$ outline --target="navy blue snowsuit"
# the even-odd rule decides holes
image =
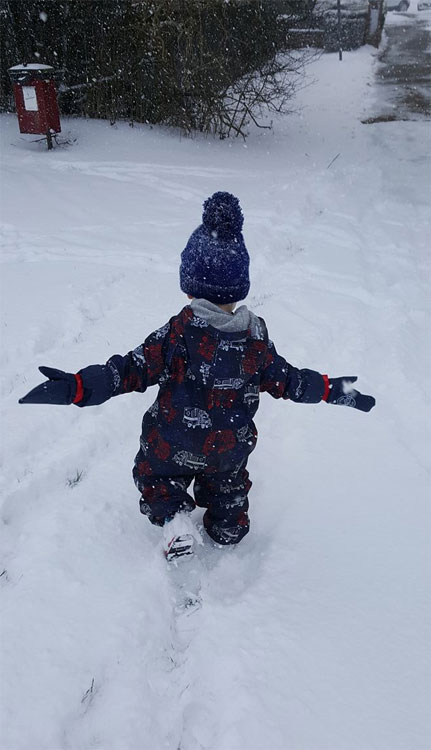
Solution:
[[[156,400],[143,417],[140,445],[133,469],[134,482],[141,493],[140,509],[152,522],[161,526],[179,510],[192,510],[196,504],[207,509],[204,516],[204,525],[209,535],[218,543],[230,544],[239,542],[249,530],[248,507],[248,492],[251,486],[246,466],[249,455],[254,449],[258,435],[253,419],[259,404],[259,394],[266,391],[274,397],[306,403],[315,403],[321,401],[325,388],[323,376],[315,371],[295,368],[278,355],[268,335],[264,320],[253,316],[251,327],[243,332],[228,333],[214,328],[195,314],[189,305],[163,327],[155,331],[138,347],[124,356],[115,355],[108,360],[105,370],[111,377],[105,378],[106,398],[133,391],[144,392],[150,385],[159,384],[159,391]],[[194,478],[194,500],[186,491]],[[85,406],[85,397],[80,405]]]

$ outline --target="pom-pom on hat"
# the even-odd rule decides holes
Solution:
[[[249,274],[249,257],[242,234],[243,216],[238,199],[232,194],[225,192],[217,192],[205,201],[201,225],[192,233],[181,255],[180,276],[180,285],[183,292],[197,298],[203,298],[216,304],[225,304],[242,300],[247,296],[250,287]]]

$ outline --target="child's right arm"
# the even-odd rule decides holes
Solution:
[[[164,345],[166,338],[159,330],[150,335],[142,345],[125,355],[113,355],[105,365],[91,365],[74,374],[48,367],[38,368],[49,380],[37,386],[21,399],[18,403],[43,403],[61,405],[75,404],[81,407],[101,404],[117,395],[134,391],[144,392],[148,386],[157,383],[164,368]]]

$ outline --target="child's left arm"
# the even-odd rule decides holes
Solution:
[[[308,369],[299,369],[290,364],[278,354],[273,343],[269,342],[267,362],[262,375],[260,390],[268,392],[275,398],[283,398],[302,403],[317,403],[323,400],[332,404],[349,406],[368,413],[375,404],[375,399],[371,396],[363,395],[351,385],[357,380],[357,376],[348,376],[330,379],[327,375],[323,375],[316,371]]]

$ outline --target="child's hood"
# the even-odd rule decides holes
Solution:
[[[248,309],[246,305],[242,305],[232,313],[221,309],[219,306],[205,299],[192,299],[190,305],[195,315],[204,320],[210,325],[219,330],[225,332],[246,331],[250,326],[251,316],[254,316]]]

